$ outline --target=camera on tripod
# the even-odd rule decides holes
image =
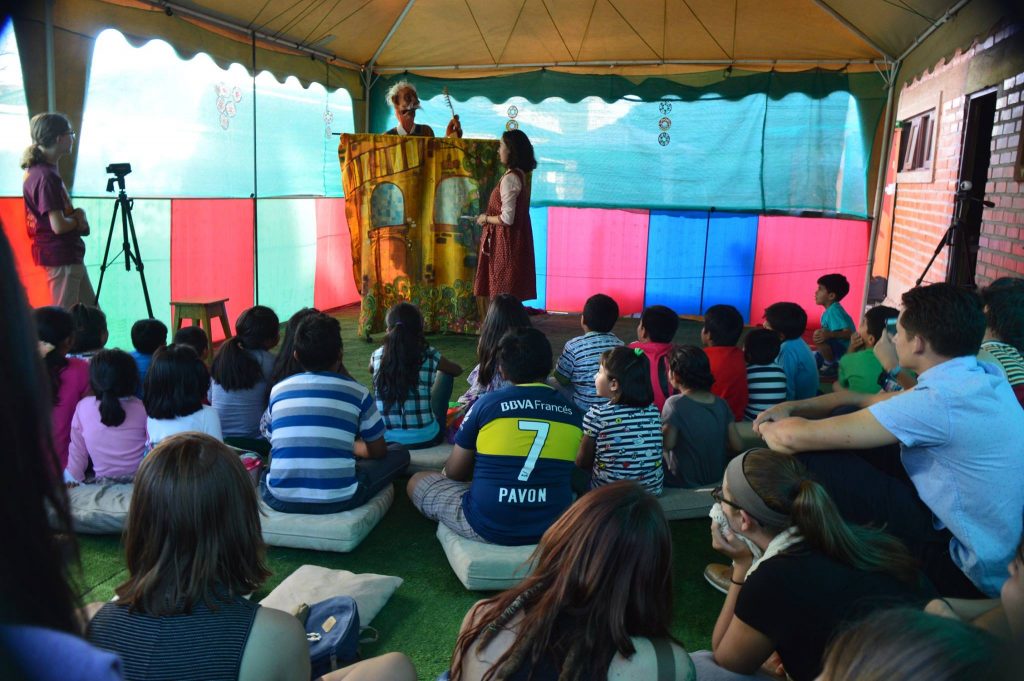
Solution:
[[[115,176],[108,179],[106,190],[108,192],[114,192],[114,184],[117,183],[119,190],[125,190],[125,176],[132,172],[130,163],[111,163],[106,168],[106,172]]]

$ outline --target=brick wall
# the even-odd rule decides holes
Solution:
[[[977,284],[984,285],[999,277],[1008,276],[1024,277],[1024,240],[1021,233],[1024,229],[1024,184],[1014,179],[1014,171],[1018,158],[1024,108],[1024,73],[1004,79],[998,92],[991,150],[991,162],[986,189],[987,199],[997,204],[994,208],[986,208],[983,217],[978,258]]]
[[[1024,227],[1024,184],[1012,180],[1024,115],[1024,74],[999,72],[1008,61],[1000,56],[1021,38],[1021,28],[1013,24],[958,53],[902,89],[897,106],[897,120],[903,120],[934,108],[938,114],[933,165],[930,175],[923,177],[920,172],[898,176],[894,212],[887,304],[898,304],[902,293],[912,287],[948,228],[952,217],[961,157],[964,123],[968,95],[993,86],[999,87],[986,198],[998,205],[984,211],[976,283],[983,285],[1000,276],[1024,276],[1024,242],[1021,238]],[[947,249],[943,249],[927,274],[925,283],[944,281],[947,269]]]

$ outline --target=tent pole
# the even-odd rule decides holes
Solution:
[[[970,0],[960,0],[948,10],[933,24],[927,29],[897,58],[897,62],[901,63],[922,43],[935,31],[944,24],[970,2]]]
[[[55,91],[55,69],[54,36],[53,7],[56,0],[45,0],[44,6],[46,67],[47,97],[47,110],[52,112],[57,110]]]
[[[371,92],[373,84],[373,76],[376,63],[378,59],[395,34],[414,5],[415,0],[408,0],[402,11],[396,19],[388,32],[368,62],[363,73],[364,78],[365,104],[365,132],[370,132],[370,118]]]
[[[814,0],[814,3],[861,40],[871,47],[891,63],[895,59],[881,47],[841,14],[830,6],[823,0]]]
[[[259,275],[258,246],[258,207],[257,203],[258,191],[257,152],[257,115],[256,108],[257,104],[256,89],[256,34],[252,31],[251,36],[252,95],[253,141],[253,191],[251,197],[253,214],[252,218],[253,246],[254,304],[259,305]]]
[[[377,73],[390,73],[434,71],[485,70],[501,70],[519,68],[541,69],[546,68],[638,66],[663,66],[680,65],[725,67],[723,66],[754,66],[769,67],[790,65],[807,66],[838,66],[886,64],[892,63],[883,59],[786,59],[779,60],[763,59],[717,60],[685,59],[649,60],[604,60],[486,64],[426,65],[404,65],[374,68]]]
[[[896,78],[901,65],[898,60],[889,68],[887,95],[883,126],[883,138],[880,147],[872,221],[872,225],[869,242],[867,263],[863,287],[862,302],[862,308],[858,317],[858,322],[863,319],[875,258],[875,252],[880,225],[882,203],[891,145],[893,122],[895,115],[893,103]]]

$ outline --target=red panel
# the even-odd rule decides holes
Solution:
[[[171,202],[171,300],[210,300],[228,298],[227,309],[231,326],[242,311],[254,304],[253,239],[253,205],[250,199],[227,200],[222,199],[188,200],[176,199]],[[219,323],[212,320],[213,341],[224,338]]]
[[[12,246],[20,279],[27,292],[30,305],[37,307],[51,304],[51,298],[44,269],[34,264],[31,254],[31,240],[26,232],[24,203],[22,198],[0,198],[0,220],[3,224],[3,230]]]
[[[345,198],[323,198],[316,201],[317,237],[316,264],[314,294],[314,306],[324,311],[360,301],[360,293],[353,276],[351,242],[345,211]]]
[[[547,294],[546,306],[549,310],[579,312],[587,298],[596,293],[604,293],[616,299],[622,315],[642,312],[645,286],[649,212],[645,210],[617,210],[550,207],[548,217]]]
[[[835,272],[845,275],[850,283],[850,292],[841,302],[856,324],[861,316],[870,227],[870,222],[823,218],[772,217],[761,216],[758,229],[751,308],[751,321],[756,324],[762,322],[764,309],[775,302],[794,302],[800,304],[808,314],[808,331],[819,328],[822,308],[814,303],[816,280],[822,275]]]

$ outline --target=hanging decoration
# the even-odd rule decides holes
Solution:
[[[242,95],[241,89],[238,86],[230,87],[225,83],[221,82],[215,86],[215,91],[217,95],[216,104],[216,109],[220,115],[219,122],[222,129],[228,130],[231,118],[235,117],[237,110],[237,104],[241,101]]]
[[[510,119],[506,122],[505,129],[508,131],[519,129],[519,124],[516,118],[519,113],[518,107],[514,105],[510,105],[507,110],[507,114]]]
[[[658,122],[658,127],[660,131],[658,138],[659,145],[666,146],[670,143],[671,137],[668,131],[671,128],[672,122],[669,116],[672,110],[672,103],[665,101],[659,102],[659,110],[662,115]]]

